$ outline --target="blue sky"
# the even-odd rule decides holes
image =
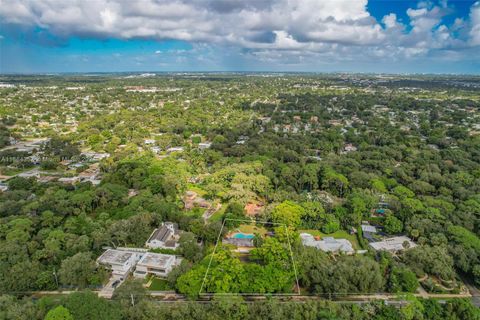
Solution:
[[[425,73],[480,73],[480,2],[461,0],[457,1],[331,0],[141,0],[135,1],[115,0],[3,0],[0,12],[0,73],[110,72],[122,71],[279,71]]]

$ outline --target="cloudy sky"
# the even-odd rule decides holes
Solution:
[[[330,71],[410,73],[480,73],[480,1],[455,0],[416,1],[401,0],[151,0],[0,0],[0,73],[147,71]]]

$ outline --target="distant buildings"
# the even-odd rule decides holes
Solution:
[[[63,177],[58,179],[58,182],[66,184],[70,184],[72,185],[80,181],[80,178],[77,176],[73,177]]]
[[[199,149],[203,150],[206,149],[210,148],[212,143],[208,142],[202,142],[204,143],[199,143],[198,145]]]
[[[147,241],[145,245],[147,247],[153,249],[161,248],[166,249],[173,249],[173,250],[177,249],[179,245],[178,241],[180,237],[180,232],[178,229],[178,225],[170,222],[164,222],[160,228],[154,230]]]
[[[167,153],[178,152],[182,152],[184,151],[184,147],[170,147],[172,148],[168,148],[167,151],[166,149]]]
[[[405,236],[400,236],[396,237],[388,238],[378,242],[371,242],[370,245],[375,250],[379,251],[383,250],[384,251],[395,252],[404,250],[410,248],[416,247],[417,245],[409,238]]]
[[[94,161],[99,161],[103,159],[107,158],[111,155],[108,153],[89,152],[84,152],[80,154],[85,157],[87,160]]]
[[[347,254],[353,254],[355,251],[352,246],[352,245],[348,240],[344,239],[335,239],[331,237],[325,237],[321,240],[316,240],[315,237],[310,234],[306,233],[301,233],[300,235],[302,242],[304,246],[314,247],[321,250],[325,252],[341,252]]]
[[[250,202],[246,204],[244,208],[245,214],[250,217],[252,217],[258,215],[263,211],[264,205],[259,203],[254,203]]]
[[[156,143],[157,142],[153,139],[144,139],[144,144],[148,145],[152,145]]]
[[[348,143],[350,144],[345,144],[344,148],[343,146],[343,151],[340,153],[345,154],[351,152],[353,152],[357,151],[357,147],[352,144]]]

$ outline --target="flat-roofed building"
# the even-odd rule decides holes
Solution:
[[[412,248],[417,246],[411,239],[406,236],[400,236],[396,237],[388,238],[378,242],[371,242],[370,245],[373,248],[378,251],[384,250],[385,251],[395,252],[404,250],[410,248]]]
[[[105,266],[112,270],[113,275],[117,275],[121,277],[126,277],[133,268],[137,262],[144,254],[144,252],[136,251],[132,251],[112,249],[108,249],[97,259],[97,263]]]
[[[136,277],[141,278],[145,278],[148,274],[152,274],[161,277],[165,277],[171,272],[172,268],[180,263],[181,259],[176,257],[175,255],[161,254],[148,252],[143,255],[141,259],[137,262],[136,268],[133,274]]]

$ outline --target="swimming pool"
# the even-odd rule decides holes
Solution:
[[[232,235],[232,238],[241,239],[250,239],[256,237],[252,234],[236,233]]]

